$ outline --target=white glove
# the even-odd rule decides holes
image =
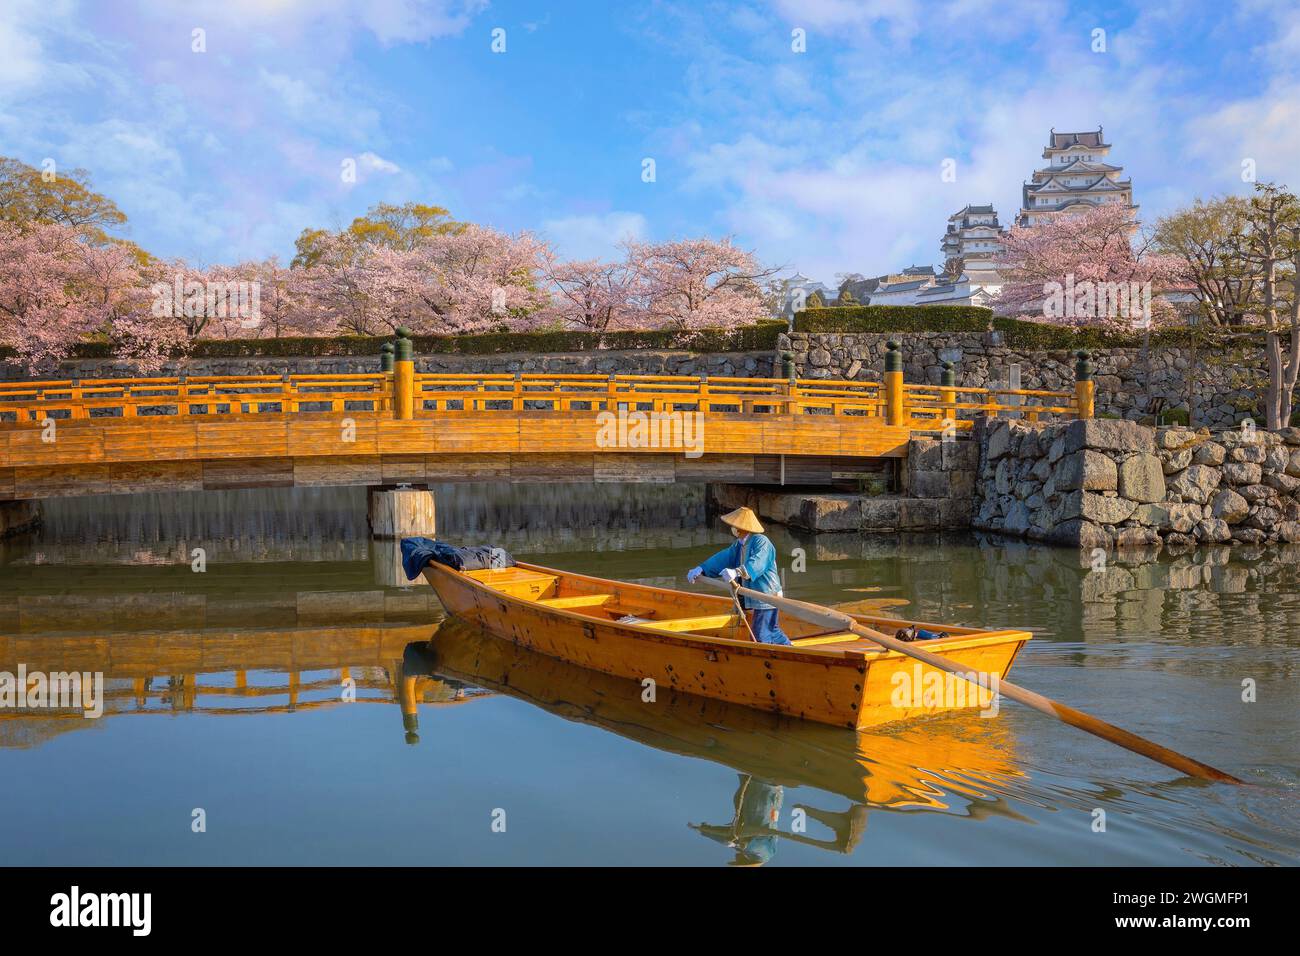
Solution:
[[[736,569],[727,568],[722,571],[720,576],[725,583],[731,584],[740,577]]]
[[[702,567],[696,566],[688,571],[686,576],[687,582],[693,584],[703,573]]]

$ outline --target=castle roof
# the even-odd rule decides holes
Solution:
[[[1096,131],[1057,133],[1053,128],[1050,135],[1048,150],[1062,150],[1077,146],[1081,146],[1093,148],[1109,148],[1110,144],[1104,142],[1102,128],[1098,127]]]
[[[950,216],[948,220],[953,221],[958,220],[968,215],[979,215],[996,214],[992,204],[982,205],[969,205]]]

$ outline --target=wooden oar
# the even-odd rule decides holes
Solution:
[[[733,581],[730,585],[733,604],[751,639],[755,644],[759,642],[750,624],[740,600],[739,592],[740,588],[738,582]]]
[[[1222,782],[1243,784],[1239,778],[1155,743],[1086,713],[1004,680],[998,680],[997,692],[1075,727],[1194,777]],[[800,619],[826,627],[839,627],[893,650],[980,686],[978,676],[947,659],[860,624],[847,614],[825,607],[768,594],[736,586],[732,594],[744,594],[772,605]],[[727,586],[705,578],[715,585]]]

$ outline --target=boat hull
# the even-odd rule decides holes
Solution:
[[[967,683],[895,652],[779,647],[720,637],[662,632],[646,626],[598,620],[574,612],[538,604],[534,596],[505,593],[440,564],[430,564],[423,573],[447,611],[517,645],[600,672],[639,681],[643,700],[650,705],[659,689],[669,689],[837,726],[859,728],[949,710],[980,706],[982,702]],[[977,632],[927,644],[926,649],[949,658],[967,670],[1001,679],[1008,671],[1028,632]],[[662,591],[662,601],[708,602],[725,611],[730,602],[683,592]],[[950,696],[923,693],[928,683],[933,691],[936,681],[956,692]]]

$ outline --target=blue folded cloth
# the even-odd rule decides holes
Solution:
[[[503,549],[484,545],[458,548],[444,542],[424,537],[412,537],[401,540],[401,547],[403,568],[409,580],[416,580],[428,564],[435,561],[461,571],[511,567],[515,565],[514,559]]]

